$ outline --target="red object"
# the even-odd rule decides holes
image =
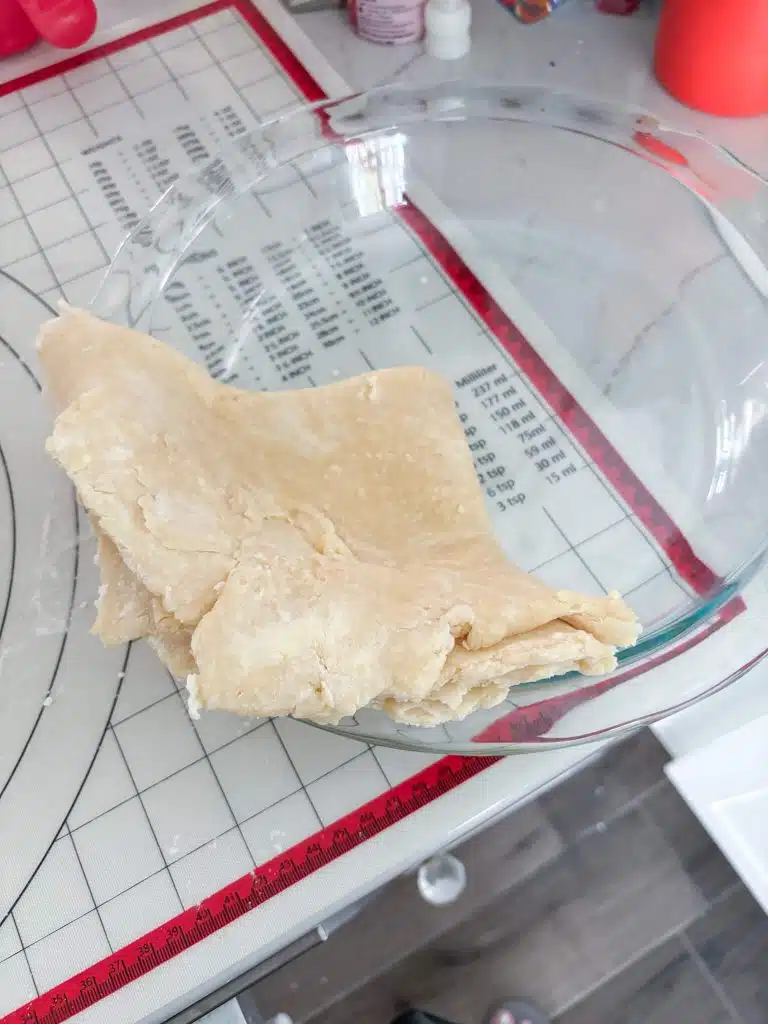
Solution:
[[[94,33],[97,22],[97,14],[94,0],[0,0],[0,56],[6,56],[26,50],[41,38],[59,48],[74,48],[83,45]]]
[[[55,46],[63,48],[73,48],[83,45],[92,35],[96,28],[97,14],[94,0],[16,0],[19,4],[42,38]]]
[[[9,56],[27,49],[33,45],[38,40],[39,36],[37,31],[17,2],[17,0],[0,0],[0,57]]]
[[[630,15],[636,12],[640,6],[641,0],[596,0],[596,5],[598,10],[603,13],[618,15],[623,16]]]
[[[664,0],[655,48],[655,72],[662,85],[677,99],[691,107],[719,116],[753,116],[768,113],[768,0]]]

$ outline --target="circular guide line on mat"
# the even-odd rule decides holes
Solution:
[[[0,658],[2,655],[2,636],[11,602],[16,565],[17,541],[17,513],[12,478],[0,437],[0,458],[7,483],[12,519],[12,547],[11,568],[7,594],[0,624]],[[53,689],[67,641],[69,623],[73,609],[79,563],[79,536],[76,499],[73,493],[74,561],[73,576],[67,613],[67,629],[63,632],[54,666],[47,689],[48,694]],[[0,787],[0,799],[2,799],[30,744],[46,709],[42,703],[32,728],[13,767]],[[4,334],[0,334],[0,343],[22,369],[32,382],[39,395],[42,395],[42,385],[31,368]],[[0,268],[0,275],[10,284],[19,288],[24,293],[42,306],[49,315],[55,317],[57,312],[46,302],[11,275]],[[0,676],[2,671],[2,661],[0,661]]]
[[[0,879],[0,923],[11,911],[55,841],[78,796],[99,749],[114,705],[128,654],[124,647],[106,653],[89,633],[92,601],[97,588],[96,571],[80,545],[92,543],[84,538],[75,494],[42,449],[50,425],[35,367],[35,339],[42,323],[57,312],[25,285],[0,268],[0,362],[7,361],[0,382],[6,387],[5,417],[0,420],[0,476],[7,484],[2,544],[7,546],[3,564],[9,578],[0,602],[0,740],[7,759],[0,767],[0,847],[14,850],[14,860],[5,864]]]
[[[0,646],[10,604],[16,559],[16,512],[12,481],[6,457],[0,441],[0,465],[7,489],[10,516],[11,538],[11,548],[9,564],[8,581],[0,619]],[[0,344],[5,344],[5,340],[0,336]]]

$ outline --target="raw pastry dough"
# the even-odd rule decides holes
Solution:
[[[60,317],[42,328],[40,358],[60,412],[47,448],[71,477],[98,533],[103,587],[94,629],[107,644],[147,636],[171,672],[190,675],[191,693],[201,706],[260,716],[287,714],[332,723],[371,703],[401,721],[431,725],[501,702],[511,685],[573,670],[599,674],[615,667],[614,648],[634,643],[640,630],[634,614],[617,594],[596,598],[550,588],[516,568],[504,556],[493,533],[449,386],[436,374],[414,366],[382,371],[317,389],[269,393],[247,392],[219,384],[173,349],[146,336],[65,307]]]

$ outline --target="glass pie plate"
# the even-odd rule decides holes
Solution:
[[[258,389],[318,386],[374,368],[417,363],[439,370],[453,382],[458,407],[498,534],[511,559],[553,586],[598,593],[617,588],[635,609],[645,627],[638,646],[619,653],[619,667],[607,678],[572,676],[512,688],[505,703],[436,729],[397,725],[380,711],[365,709],[334,731],[372,742],[460,754],[512,753],[611,738],[693,703],[735,679],[764,654],[766,602],[762,575],[768,520],[768,185],[723,149],[633,111],[534,88],[443,87],[420,89],[385,89],[293,111],[244,135],[176,181],[122,244],[93,305],[96,313],[155,335],[202,363],[221,381]]]

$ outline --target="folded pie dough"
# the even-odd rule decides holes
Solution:
[[[371,703],[403,722],[434,725],[501,702],[511,685],[574,670],[593,675],[613,669],[616,648],[634,643],[640,630],[634,614],[617,594],[597,598],[550,588],[510,564],[495,539],[449,386],[440,376],[416,366],[385,370],[317,389],[267,393],[242,391],[216,382],[181,354],[148,337],[63,306],[60,317],[43,327],[38,348],[46,378],[60,412],[47,448],[72,479],[98,535],[102,587],[94,631],[108,644],[146,636],[174,675],[190,675],[191,693],[200,706],[259,716],[290,715],[332,723]]]

